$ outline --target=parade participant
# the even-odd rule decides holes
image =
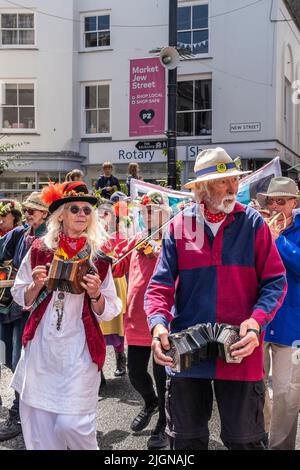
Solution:
[[[111,163],[107,161],[105,162],[104,162],[102,166],[103,172],[104,174],[100,176],[96,184],[96,190],[101,190],[101,197],[105,198],[106,199],[110,199],[110,197],[113,193],[117,191],[121,191],[121,187],[118,178],[112,175],[112,170],[113,168]]]
[[[48,206],[41,199],[41,194],[37,192],[33,192],[23,203],[22,207],[27,226],[18,226],[4,236],[0,240],[0,262],[12,260],[12,266],[16,272],[19,268],[24,257],[35,239],[44,235],[46,228],[45,222],[48,215]],[[28,317],[28,313],[24,312],[21,307],[14,302],[12,302],[6,315],[0,313],[0,340],[4,342],[6,350],[6,360],[5,365],[14,372],[20,357],[22,345],[22,337],[25,324]],[[9,417],[0,427],[0,441],[4,441],[12,438],[21,433],[21,427],[19,413],[19,394],[15,391],[15,398],[9,413]]]
[[[9,199],[0,199],[0,238],[2,237],[21,223],[22,217],[22,213],[20,204],[16,201]],[[2,406],[2,399],[0,395],[0,406]],[[0,299],[1,297],[1,289],[0,291]],[[0,267],[0,273],[1,271],[1,265]],[[1,369],[0,371],[0,377],[1,375]],[[1,315],[1,310],[0,313]]]
[[[151,336],[148,328],[144,306],[144,296],[158,257],[153,249],[147,246],[135,247],[139,241],[146,235],[150,235],[165,222],[170,218],[170,211],[167,200],[160,191],[151,191],[138,203],[143,211],[144,220],[148,230],[130,238],[126,244],[122,243],[115,247],[115,257],[119,258],[126,253],[130,253],[114,267],[114,277],[121,277],[128,273],[127,311],[125,317],[125,335],[128,346],[128,372],[131,383],[144,400],[144,406],[140,411],[131,424],[131,429],[136,432],[143,430],[149,423],[152,416],[159,406],[159,415],[157,423],[147,444],[149,449],[166,447],[167,443],[165,432],[166,421],[165,412],[165,383],[166,377],[164,368],[154,363],[153,370],[157,393],[155,393],[152,379],[147,371],[151,352]],[[149,255],[146,251],[150,248]]]
[[[278,311],[275,318],[268,326],[266,330],[264,348],[264,365],[266,376],[266,384],[265,421],[266,429],[269,433],[269,448],[276,450],[295,450],[300,392],[300,359],[297,352],[300,334],[300,197],[296,183],[292,179],[285,177],[276,177],[271,180],[266,193],[258,193],[257,198],[261,207],[269,210],[271,215],[280,214],[280,217],[275,219],[275,223],[270,222],[272,234],[286,270],[288,290],[282,306]],[[273,407],[270,399],[268,389],[268,379],[271,366],[272,361],[272,375]]]
[[[124,315],[126,311],[126,300],[127,286],[126,277],[124,276],[121,278],[114,278],[114,282],[118,298],[120,298],[122,302],[122,309],[119,315],[110,321],[108,322],[104,321],[101,323],[101,327],[107,346],[113,346],[114,348],[116,359],[116,369],[114,373],[115,377],[122,377],[126,372],[126,356],[124,350]],[[123,234],[119,232],[119,222],[116,215],[113,202],[104,200],[98,207],[98,212],[105,229],[109,235],[109,240],[104,243],[101,248],[108,256],[113,254],[114,247],[124,239]],[[105,380],[104,375],[102,371],[101,385]]]
[[[83,181],[84,175],[84,174],[81,170],[77,169],[74,169],[66,175],[65,180],[66,181]]]
[[[22,218],[22,212],[21,205],[16,201],[9,199],[0,199],[0,238],[10,231],[16,227],[21,224]]]
[[[156,362],[167,367],[168,372],[166,405],[169,435],[172,449],[207,449],[209,440],[208,422],[211,416],[213,400],[212,386],[213,382],[221,420],[221,439],[229,449],[264,449],[266,441],[263,416],[264,393],[263,374],[262,333],[275,314],[283,300],[286,288],[285,271],[267,225],[257,211],[236,202],[238,187],[238,177],[244,173],[221,147],[202,151],[197,157],[195,165],[196,178],[185,186],[194,189],[196,204],[176,216],[163,240],[161,253],[146,294],[145,307],[150,328],[153,335],[152,346]],[[177,332],[195,324],[208,322],[238,325],[241,339],[231,347],[231,357],[243,359],[240,363],[228,363],[218,358],[206,359],[182,372],[172,370],[173,360],[162,352],[169,349],[168,331]]]
[[[133,163],[135,162],[128,164],[128,173],[126,181],[127,190],[127,194],[130,198],[131,194],[130,195],[131,192],[130,183],[132,178],[139,180],[143,180],[143,178],[139,176],[139,167],[138,163]]]
[[[105,358],[105,343],[98,323],[100,319],[109,320],[119,313],[120,302],[116,295],[111,273],[111,268],[106,256],[99,252],[99,247],[105,236],[93,207],[98,200],[89,194],[84,182],[67,182],[62,184],[51,185],[43,189],[42,194],[43,201],[48,204],[51,215],[47,226],[48,230],[44,238],[35,241],[24,259],[18,272],[12,292],[16,302],[30,310],[30,316],[26,324],[23,337],[23,348],[21,357],[12,380],[12,387],[20,393],[20,413],[24,438],[27,449],[40,450],[72,450],[76,449],[93,450],[97,449],[95,421],[100,379],[100,372]],[[78,265],[86,273],[82,278]]]

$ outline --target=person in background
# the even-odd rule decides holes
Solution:
[[[113,193],[117,191],[121,191],[121,187],[118,178],[112,175],[112,171],[113,167],[111,163],[107,161],[103,163],[102,167],[103,171],[103,175],[100,176],[96,184],[96,190],[99,191],[101,190],[101,197],[106,199],[110,199],[110,198]]]
[[[133,207],[131,203],[131,198],[126,196],[123,192],[117,191],[110,196],[110,200],[114,205],[114,210],[116,218],[116,228],[122,239],[127,239],[134,235],[134,231],[133,216],[132,209]]]
[[[128,346],[128,371],[130,382],[143,399],[144,405],[132,422],[130,427],[135,432],[140,432],[148,426],[152,416],[158,409],[159,415],[155,426],[147,443],[148,449],[157,449],[167,447],[168,441],[165,432],[166,423],[165,404],[165,393],[166,373],[163,367],[153,362],[153,371],[156,388],[155,392],[152,379],[148,371],[148,366],[151,355],[151,338],[144,308],[144,299],[147,288],[155,267],[162,237],[161,227],[169,220],[171,212],[168,202],[168,198],[160,191],[150,191],[135,203],[139,205],[146,227],[145,232],[141,232],[115,247],[114,256],[117,260],[113,268],[113,277],[121,277],[128,274],[127,308],[125,318],[125,335]],[[147,236],[155,233],[154,239],[137,248],[137,243]],[[125,253],[126,256],[118,261]]]
[[[114,278],[114,282],[118,298],[120,298],[122,302],[122,308],[120,314],[110,321],[104,321],[101,323],[101,327],[107,346],[113,346],[114,348],[116,359],[116,369],[114,373],[114,377],[120,377],[126,374],[126,357],[124,349],[124,315],[126,311],[126,302],[127,286],[126,277],[124,276],[120,278]],[[99,217],[105,229],[109,236],[109,238],[101,247],[102,251],[109,256],[113,254],[114,248],[124,238],[119,231],[119,221],[114,209],[114,204],[112,201],[104,200],[98,207]],[[105,378],[102,370],[101,384],[105,385]]]
[[[264,360],[266,391],[266,398],[264,412],[266,429],[269,433],[269,448],[275,450],[295,450],[300,396],[300,360],[299,349],[300,329],[300,197],[296,183],[292,179],[285,177],[275,177],[270,182],[267,193],[257,193],[257,198],[261,208],[268,209],[271,217],[278,214],[277,219],[273,219],[274,223],[269,222],[272,235],[286,270],[288,287],[287,294],[282,305],[272,322],[267,326],[264,341]],[[268,388],[269,375],[272,365],[272,372],[273,406],[270,398]]]
[[[41,193],[34,192],[22,203],[22,208],[28,227],[18,226],[0,239],[0,263],[12,259],[12,265],[15,270],[19,269],[22,261],[35,239],[44,236],[46,229],[46,220],[48,216],[48,206],[41,200]],[[0,315],[0,340],[3,341],[6,347],[6,361],[5,365],[14,372],[18,363],[20,357],[22,346],[22,338],[23,332],[29,313],[25,311],[17,304],[13,301],[7,315]],[[0,442],[10,439],[21,433],[21,428],[19,412],[19,394],[15,391],[15,398],[9,413],[9,417],[0,427]]]
[[[0,199],[0,238],[2,237],[19,225],[21,224],[22,218],[22,214],[21,205],[17,201],[10,199]],[[2,399],[0,395],[0,406],[2,406]],[[1,297],[1,289],[0,291],[0,299]],[[0,370],[0,378],[1,376],[1,368]],[[1,316],[1,311],[0,314]]]
[[[130,182],[132,178],[139,180],[142,180],[143,178],[139,176],[139,167],[138,163],[130,163],[128,166],[128,174],[126,182],[127,190],[127,194],[129,198],[131,196],[130,192],[131,194]]]
[[[83,181],[84,175],[84,174],[81,170],[77,169],[74,169],[66,175],[65,180],[66,181]]]
[[[0,199],[0,238],[2,237],[19,225],[21,225],[22,219],[22,209],[20,203],[14,200],[10,199]]]

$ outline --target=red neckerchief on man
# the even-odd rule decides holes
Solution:
[[[208,223],[218,223],[222,222],[225,218],[226,217],[226,213],[222,212],[219,212],[214,214],[212,213],[204,206],[204,216]]]

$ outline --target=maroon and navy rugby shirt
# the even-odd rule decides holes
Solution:
[[[204,222],[202,216],[196,215],[197,205],[192,206],[186,213],[176,216],[163,240],[162,250],[145,296],[145,308],[150,329],[159,323],[169,326],[171,332],[177,332],[198,323],[226,323],[238,326],[245,320],[251,317],[257,321],[263,331],[275,315],[282,303],[287,289],[285,271],[284,267],[268,227],[259,213],[251,208],[236,202],[234,210],[227,216],[214,237],[210,229]],[[251,355],[238,364],[228,364],[219,359],[207,360],[179,374],[167,369],[167,373],[174,375],[201,378],[247,381],[260,381],[263,377],[262,333],[260,344]],[[201,229],[203,236],[203,245],[199,244]]]

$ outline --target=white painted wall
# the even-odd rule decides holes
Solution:
[[[168,41],[168,0],[22,0],[25,6],[58,15],[75,21],[62,20],[37,13],[36,23],[37,33],[37,51],[12,51],[0,50],[0,78],[34,78],[37,82],[37,111],[38,135],[9,137],[10,142],[25,140],[29,141],[26,151],[42,152],[79,151],[88,156],[88,144],[79,144],[82,137],[83,106],[81,91],[84,82],[109,80],[111,84],[112,142],[129,140],[128,96],[129,92],[129,59],[149,56],[149,50],[166,45]],[[283,139],[282,121],[283,107],[283,47],[286,42],[290,43],[294,59],[293,78],[300,78],[300,33],[293,23],[272,23],[269,17],[279,19],[288,14],[281,0],[274,0],[271,12],[271,0],[226,15],[222,13],[248,5],[250,0],[209,0],[210,32],[210,49],[207,59],[182,61],[178,70],[179,77],[201,76],[201,74],[211,74],[213,82],[213,128],[212,143],[244,142]],[[111,47],[105,51],[81,52],[81,12],[111,11]],[[261,122],[261,131],[232,133],[230,129],[230,123]],[[300,139],[299,126],[293,124],[294,150],[300,152]],[[4,0],[0,0],[0,9],[7,9],[8,5]],[[299,106],[294,112],[300,124]],[[194,2],[179,0],[180,4],[190,4]],[[152,28],[145,25],[166,25]],[[188,139],[201,142],[200,138]]]
[[[37,108],[37,136],[10,135],[8,141],[12,143],[23,141],[27,141],[26,151],[41,152],[58,152],[68,150],[78,150],[78,143],[74,139],[72,117],[75,112],[73,98],[73,61],[74,57],[73,46],[73,22],[61,20],[37,13],[36,15],[37,50],[8,50],[0,49],[0,79],[11,78],[28,78],[36,80],[37,86],[36,104]],[[21,4],[33,10],[40,10],[64,17],[73,19],[73,0],[22,0]],[[9,6],[5,1],[0,0],[0,11],[9,11],[13,12],[20,9]]]
[[[276,94],[276,134],[278,139],[287,144],[284,126],[284,92],[285,76],[287,75],[291,83],[300,79],[300,35],[299,31],[293,22],[289,21],[283,21],[291,18],[283,0],[276,0],[277,7],[273,9],[272,20],[280,20],[276,23],[277,29],[277,42],[276,53],[277,71]],[[292,150],[300,154],[300,105],[292,104],[292,110],[293,122],[291,131],[292,137]]]

